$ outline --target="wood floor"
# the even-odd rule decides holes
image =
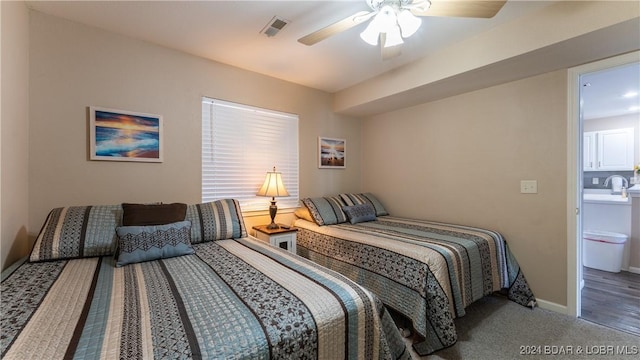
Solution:
[[[634,334],[640,336],[640,275],[624,271],[613,273],[584,267],[583,276],[585,284],[582,290],[582,318],[589,321]]]

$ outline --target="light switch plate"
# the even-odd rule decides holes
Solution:
[[[520,192],[523,193],[536,194],[538,193],[537,188],[537,180],[521,180],[520,185]]]
[[[593,178],[592,179],[592,184],[597,185],[599,184],[599,178],[595,177]]]

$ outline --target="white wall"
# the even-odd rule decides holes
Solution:
[[[189,55],[40,13],[31,11],[30,113],[31,121],[29,148],[29,233],[36,234],[50,209],[60,206],[154,201],[200,203],[200,165],[201,96],[207,96],[292,113],[299,114],[300,196],[312,196],[345,191],[357,191],[360,187],[360,120],[337,115],[331,111],[332,97],[326,93]],[[88,114],[87,107],[91,105],[163,115],[165,148],[163,163],[148,163],[88,161]],[[348,168],[344,170],[317,169],[317,136],[346,138],[349,146]],[[273,164],[265,164],[266,172]]]
[[[28,207],[29,194],[28,190],[29,128],[29,11],[23,2],[13,2],[1,1],[0,5],[1,11],[1,76],[1,138],[0,205],[1,215],[0,220],[1,226],[0,265],[2,269],[28,252],[29,246],[27,239]]]

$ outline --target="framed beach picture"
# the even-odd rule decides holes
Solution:
[[[90,160],[97,160],[148,162],[163,162],[162,116],[156,115],[96,107],[90,107]]]
[[[346,168],[346,139],[337,139],[333,138],[319,137],[318,142],[319,168]]]

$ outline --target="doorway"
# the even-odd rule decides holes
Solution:
[[[589,168],[589,161],[584,162],[591,144],[586,141],[585,130],[593,130],[595,123],[601,126],[602,120],[585,125],[585,121],[620,116],[624,113],[633,115],[637,119],[633,125],[636,132],[640,126],[640,116],[637,109],[618,109],[618,114],[606,113],[614,109],[603,109],[614,102],[610,99],[600,104],[591,96],[599,91],[606,91],[620,97],[622,90],[603,89],[608,76],[615,77],[618,70],[640,65],[640,51],[569,69],[569,75],[568,157],[567,220],[568,244],[567,312],[571,315],[585,318],[589,317],[608,326],[615,327],[615,321],[608,323],[605,317],[616,314],[607,315],[605,309],[618,300],[617,298],[603,299],[609,306],[604,306],[594,314],[593,297],[585,298],[583,289],[585,277],[590,284],[586,293],[593,295],[593,282],[600,281],[608,287],[616,281],[610,274],[614,273],[593,271],[583,267],[583,231],[585,227],[585,210],[587,210],[587,223],[591,217],[592,205],[583,203],[583,194],[585,187],[604,191],[604,181],[614,175],[618,175],[616,171],[610,172]],[[630,281],[635,283],[640,278],[640,274],[622,272],[623,275],[631,274]],[[620,176],[629,177],[634,175],[630,167],[627,172],[621,172]],[[607,292],[598,290],[597,297],[605,297]],[[640,155],[634,150],[635,163],[640,159]],[[588,302],[583,314],[583,299]],[[601,99],[609,95],[599,94],[596,98]],[[612,84],[625,82],[613,80]],[[640,78],[640,74],[636,74],[635,79]],[[629,236],[630,230],[625,231]]]

